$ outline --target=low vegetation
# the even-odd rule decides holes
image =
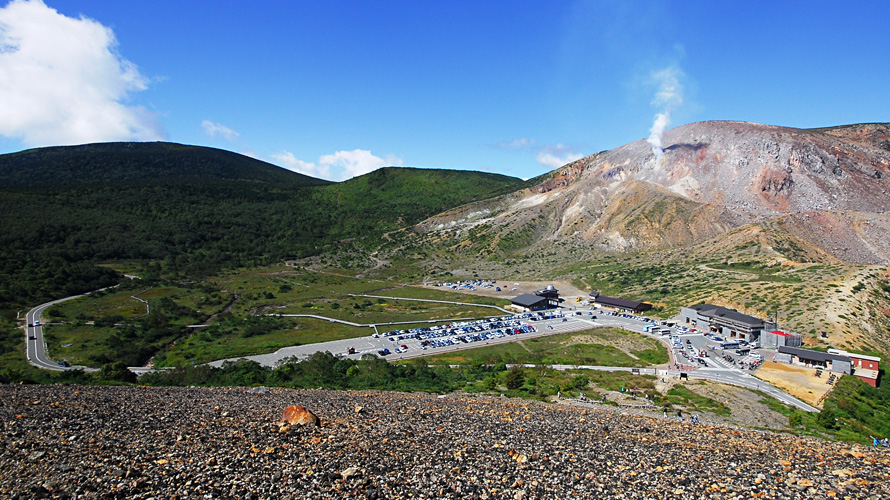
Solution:
[[[517,364],[615,366],[630,367],[644,367],[668,362],[668,355],[665,346],[654,339],[614,328],[599,328],[585,331],[537,337],[510,343],[468,349],[429,357],[429,362],[437,364],[494,364],[498,363]]]
[[[392,328],[408,328],[429,321],[489,316],[507,301],[403,284],[431,278],[447,281],[485,274],[514,279],[565,278],[582,289],[652,302],[654,316],[672,317],[685,305],[714,301],[760,317],[777,317],[781,326],[803,334],[810,347],[854,349],[881,356],[890,351],[890,276],[886,268],[818,263],[792,239],[776,234],[714,249],[711,245],[638,254],[596,254],[564,238],[531,251],[529,247],[549,218],[541,216],[500,237],[484,223],[467,232],[472,244],[459,248],[429,242],[409,227],[440,211],[512,191],[526,184],[517,179],[489,174],[419,169],[383,169],[339,184],[323,182],[229,153],[180,145],[117,145],[53,148],[0,156],[0,246],[0,381],[35,383],[134,383],[127,366],[148,364],[175,369],[146,376],[139,383],[166,385],[268,385],[440,392],[465,391],[549,400],[559,393],[565,397],[635,388],[657,406],[726,415],[729,408],[680,384],[659,392],[654,377],[583,370],[552,371],[547,364],[643,367],[667,362],[667,353],[659,342],[620,330],[604,328],[488,346],[401,363],[388,363],[373,356],[349,361],[322,352],[303,362],[290,361],[272,369],[244,360],[212,369],[203,362],[273,351],[282,347],[367,335],[371,330],[297,315],[314,315],[366,324],[409,322]],[[764,396],[764,403],[788,417],[789,431],[860,442],[890,435],[888,388],[872,388],[845,376],[825,400],[822,414],[801,413]],[[47,310],[46,339],[52,358],[99,369],[95,373],[38,371],[24,360],[23,310],[47,300],[115,286]],[[406,299],[455,300],[472,304],[445,304]],[[648,216],[660,216],[665,208],[656,203]]]

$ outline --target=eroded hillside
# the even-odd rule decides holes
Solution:
[[[451,249],[466,255],[516,255],[569,238],[593,252],[629,252],[693,244],[745,225],[765,225],[777,219],[784,230],[821,254],[843,262],[862,264],[887,264],[890,260],[887,231],[890,226],[888,186],[890,169],[890,151],[884,148],[887,125],[821,130],[804,130],[737,122],[700,122],[669,130],[665,135],[664,155],[657,161],[649,145],[642,140],[571,163],[543,178],[539,184],[508,196],[456,209],[425,221],[417,230],[437,240],[450,243]]]

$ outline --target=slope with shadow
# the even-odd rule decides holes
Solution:
[[[299,174],[241,155],[215,149],[164,143],[111,143],[69,147],[45,148],[0,156],[0,245],[5,249],[0,264],[0,304],[25,303],[90,289],[115,281],[114,272],[95,267],[95,263],[125,260],[156,261],[166,270],[192,276],[208,275],[224,268],[240,267],[323,253],[344,239],[377,241],[382,232],[413,224],[442,210],[516,189],[522,180],[482,173],[390,168],[337,184]]]

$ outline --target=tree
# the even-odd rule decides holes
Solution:
[[[816,419],[818,424],[824,428],[830,430],[838,428],[836,421],[837,413],[833,408],[829,408],[825,407],[819,414]]]
[[[136,374],[129,370],[125,362],[116,362],[114,363],[103,365],[100,372],[100,376],[103,380],[108,381],[135,383],[137,379]]]
[[[525,382],[525,374],[523,369],[519,366],[514,366],[508,373],[506,377],[505,384],[508,390],[516,390],[520,388]]]

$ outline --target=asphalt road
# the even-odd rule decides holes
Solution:
[[[47,353],[43,330],[43,320],[42,313],[54,305],[81,297],[84,295],[78,295],[60,299],[42,304],[30,310],[26,315],[26,355],[29,363],[39,368],[51,370],[61,371],[73,369],[81,369],[85,371],[98,371],[93,368],[69,366],[63,366],[56,362],[52,361]]]

